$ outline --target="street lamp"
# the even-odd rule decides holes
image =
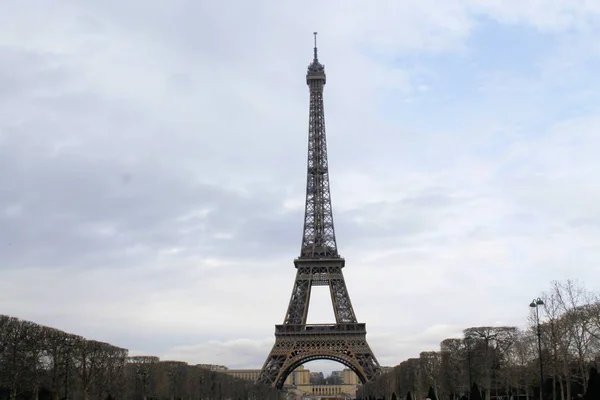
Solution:
[[[530,308],[535,308],[536,321],[537,329],[538,345],[538,349],[540,369],[540,400],[543,400],[543,385],[544,381],[543,366],[542,358],[541,337],[541,329],[539,317],[539,307],[545,305],[541,298],[537,298],[532,300],[530,304]]]

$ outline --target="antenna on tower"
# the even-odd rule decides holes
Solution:
[[[318,60],[317,53],[317,32],[313,32],[314,38],[314,61],[316,61]]]

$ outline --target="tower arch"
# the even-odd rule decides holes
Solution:
[[[281,370],[281,373],[275,384],[275,387],[282,388],[285,381],[288,377],[295,369],[304,364],[311,361],[324,360],[335,361],[347,367],[355,373],[363,385],[368,380],[358,363],[349,357],[345,357],[330,351],[323,351],[322,354],[313,354],[302,356],[298,356],[289,360],[288,365]]]

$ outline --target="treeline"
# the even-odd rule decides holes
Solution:
[[[538,400],[541,383],[537,320],[534,307],[530,307],[531,312],[526,330],[521,330],[516,327],[472,327],[464,330],[462,338],[448,338],[441,342],[439,351],[422,352],[419,357],[404,361],[374,381],[363,386],[356,394],[359,399],[405,398],[419,399],[424,398],[433,391],[437,399],[457,399],[463,396],[467,398],[475,391],[484,399]],[[539,306],[541,350],[542,354],[544,399],[569,400],[579,398],[587,392],[584,399],[600,400],[600,388],[596,372],[600,361],[600,297],[598,293],[588,291],[581,285],[570,280],[565,282],[552,282],[550,290],[540,296],[544,304]]]
[[[0,400],[44,400],[77,399],[118,400],[122,399],[141,400],[177,400],[250,399],[271,400],[280,399],[280,395],[275,389],[241,380],[222,372],[211,371],[205,367],[191,365],[177,361],[161,361],[156,356],[128,356],[128,350],[106,343],[87,339],[55,329],[0,314]]]

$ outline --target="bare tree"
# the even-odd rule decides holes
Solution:
[[[118,398],[124,397],[126,392],[125,387],[125,383],[124,370],[128,353],[128,350],[114,346],[106,344],[103,348],[100,359],[100,367],[98,373],[97,379],[94,380],[97,387],[96,391],[102,399],[106,398],[112,400]]]
[[[75,373],[79,381],[81,392],[82,390],[84,400],[88,400],[90,395],[94,389],[98,387],[97,384],[101,378],[103,367],[103,361],[108,344],[92,340],[87,340],[82,337],[76,337],[74,341],[70,352],[72,359]]]
[[[158,357],[152,356],[135,356],[131,357],[127,357],[125,370],[126,382],[129,395],[137,400],[141,397],[142,400],[146,400],[150,394],[155,394],[156,372],[157,363],[160,361]]]
[[[10,389],[10,400],[15,400],[20,393],[19,388],[23,388],[27,373],[27,348],[28,336],[30,333],[31,325],[24,322],[16,318],[3,316],[0,327],[1,331],[0,348],[2,348],[2,368],[0,371],[0,385]]]
[[[62,331],[52,328],[47,328],[47,332],[45,337],[47,364],[47,384],[53,400],[59,400],[60,385],[61,379],[64,372],[62,363],[63,345],[69,335]]]
[[[48,365],[48,360],[46,356],[46,338],[47,328],[27,321],[21,321],[26,334],[22,343],[23,347],[22,357],[25,359],[25,368],[23,372],[22,383],[24,388],[31,392],[33,400],[37,400],[40,388],[45,377]]]
[[[275,388],[251,384],[221,372],[211,371],[179,361],[160,362],[158,357],[148,356],[127,357],[129,351],[107,343],[90,340],[54,329],[12,317],[0,315],[0,390],[8,389],[10,399],[15,400],[18,396],[36,399],[42,390],[49,392],[53,400],[74,395],[85,400],[92,398],[100,400],[126,399],[145,400],[152,398],[157,400],[178,399],[184,400],[243,399],[281,399],[280,394]]]
[[[491,398],[492,385],[497,392],[498,386],[497,372],[503,358],[514,342],[514,338],[517,331],[517,327],[493,327],[485,326],[465,329],[463,332],[465,337],[471,337],[474,343],[473,352],[474,356],[473,359],[477,365],[477,370],[482,372],[477,374],[477,382],[485,391],[485,396],[487,400]]]
[[[579,372],[579,378],[585,387],[587,385],[587,372],[585,366],[585,362],[588,354],[590,337],[588,330],[588,321],[585,314],[582,309],[588,296],[585,288],[572,280],[568,280],[565,282],[553,282],[552,286],[552,290],[556,295],[563,313],[563,318],[566,322],[568,333],[572,341],[572,350],[577,360]]]
[[[588,320],[589,324],[588,327],[589,331],[587,332],[597,341],[595,342],[600,342],[600,295],[595,293],[587,292],[587,299],[585,309],[588,315]]]
[[[439,394],[437,387],[440,373],[441,361],[441,352],[429,351],[426,352],[421,352],[419,358],[419,368],[422,373],[421,376],[421,382],[420,390],[425,393],[426,393],[431,385],[436,393]]]
[[[537,344],[537,319],[530,314],[527,329],[520,331],[514,327],[477,327],[464,329],[464,338],[445,339],[440,345],[441,354],[438,378],[441,398],[454,397],[467,386],[468,376],[472,374],[472,381],[482,388],[485,398],[507,398],[511,395],[525,396],[531,400],[539,387],[540,357]],[[540,335],[542,346],[542,358],[547,386],[552,378],[552,400],[570,400],[582,394],[588,379],[590,367],[600,362],[600,294],[589,292],[579,283],[569,280],[562,282],[552,282],[549,291],[541,295],[544,302],[540,324]],[[423,356],[409,369],[409,360],[401,362],[393,371],[364,386],[359,392],[359,398],[383,392],[386,397],[391,396],[389,385],[391,378],[395,379],[394,393],[404,395],[410,390],[416,399],[423,395],[421,387],[431,376]],[[467,367],[470,359],[472,368]]]
[[[503,369],[504,371],[505,381],[507,385],[507,390],[518,394],[523,393],[528,397],[531,395],[533,386],[537,383],[537,374],[534,373],[534,363],[537,358],[537,354],[536,337],[530,332],[516,332],[514,343],[508,351],[506,355],[506,363]]]
[[[468,356],[466,346],[463,340],[455,338],[450,338],[442,341],[440,345],[441,352],[440,369],[440,381],[441,391],[445,396],[458,395],[459,393],[463,394],[467,393],[469,389],[468,374]]]

